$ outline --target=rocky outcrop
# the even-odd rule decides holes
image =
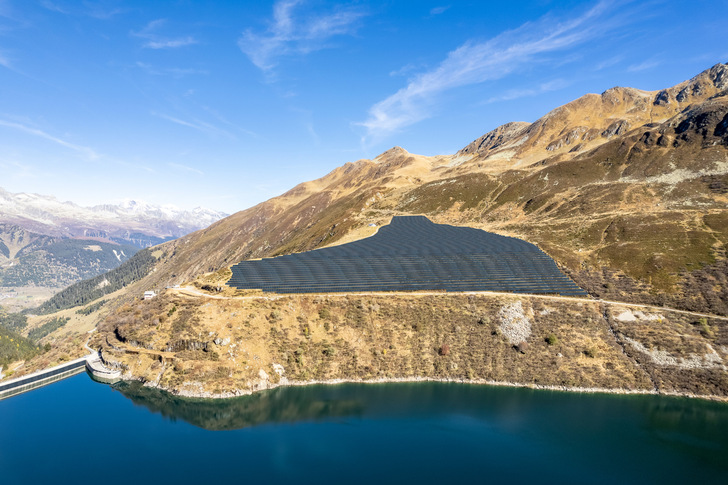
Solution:
[[[498,315],[500,322],[499,328],[508,341],[514,345],[519,345],[527,341],[531,335],[531,323],[524,311],[521,300],[517,302],[503,306],[500,310]]]
[[[728,145],[728,103],[724,102],[720,98],[715,102],[707,103],[686,113],[674,130],[677,137],[675,144],[676,147],[682,142],[690,142],[699,138],[707,145],[713,145],[717,143]]]
[[[203,351],[208,350],[209,342],[204,342],[196,340],[190,340],[182,339],[169,342],[167,346],[163,351],[170,352],[177,352],[187,350],[192,351],[203,350]]]
[[[610,138],[614,136],[622,135],[628,131],[630,127],[630,123],[625,120],[617,120],[609,125],[605,130],[601,132],[601,136],[605,138]]]
[[[654,104],[659,106],[663,106],[670,103],[670,95],[668,91],[666,90],[662,90],[657,93],[655,97]]]
[[[530,123],[522,122],[510,122],[496,128],[477,139],[458,152],[457,155],[482,154],[503,148],[512,143],[530,126]]]

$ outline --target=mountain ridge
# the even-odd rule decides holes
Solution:
[[[549,112],[534,123],[506,123],[453,155],[420,156],[396,146],[371,160],[364,159],[344,164],[319,179],[301,183],[281,195],[230,216],[196,232],[158,246],[154,271],[128,289],[130,296],[196,279],[199,275],[224,269],[242,260],[287,254],[350,241],[372,234],[372,225],[387,224],[393,215],[424,214],[435,222],[470,226],[524,239],[544,249],[577,283],[593,295],[651,304],[670,302],[679,308],[728,313],[728,283],[721,279],[728,229],[724,187],[728,187],[725,127],[728,123],[728,97],[723,89],[728,66],[719,63],[684,82],[665,90],[645,91],[629,88],[612,88],[599,95],[587,95]],[[590,149],[562,151],[555,156],[546,149],[555,139],[585,123],[576,115],[576,107],[587,106],[581,118],[591,117],[595,113],[588,109],[598,98],[598,106],[624,104],[623,99],[637,100],[634,105],[619,108],[646,123],[624,129],[615,118],[598,117],[598,123],[587,130],[598,134]],[[521,158],[513,157],[510,164],[492,164],[492,151],[502,154],[503,144],[535,126],[543,141],[535,140]],[[646,116],[647,104],[661,103],[663,91],[668,94],[660,124],[652,114]],[[686,88],[693,103],[671,104]],[[711,284],[698,283],[704,275]],[[558,131],[544,128],[556,124]],[[653,239],[655,229],[662,239]],[[573,125],[562,127],[573,117]]]
[[[10,223],[24,227],[34,232],[54,236],[77,238],[99,238],[111,242],[117,239],[134,241],[133,234],[142,234],[153,237],[154,244],[172,239],[209,225],[227,215],[223,213],[200,207],[190,210],[182,210],[170,205],[156,206],[133,200],[126,200],[118,204],[106,204],[89,207],[80,206],[72,202],[63,202],[52,196],[24,193],[12,193],[0,188],[0,222]]]
[[[679,394],[724,399],[728,396],[728,324],[728,296],[728,97],[722,81],[727,66],[721,64],[667,90],[647,92],[622,87],[583,97],[554,110],[533,123],[511,123],[493,130],[453,155],[420,156],[397,146],[370,160],[347,163],[316,180],[304,182],[281,195],[216,222],[202,230],[138,253],[120,268],[119,289],[98,314],[98,329],[89,344],[101,350],[106,362],[124,370],[124,378],[191,396],[220,397],[252,392],[286,383],[309,383],[316,380],[451,379],[467,382],[507,382],[523,385],[543,384],[562,389],[602,389]],[[424,215],[434,222],[477,228],[533,242],[590,295],[586,298],[536,297],[505,293],[477,294],[420,293],[273,295],[227,287],[231,266],[239,261],[315,249],[368,237],[397,215]],[[61,291],[45,307],[71,313],[77,304],[94,305],[103,275]],[[159,290],[159,295],[148,301],[140,299],[146,290]],[[29,325],[36,328],[47,315]]]
[[[588,95],[553,110],[532,124],[510,123],[490,132],[453,155],[419,156],[396,146],[373,159],[350,162],[313,181],[301,183],[284,194],[233,215],[202,230],[161,246],[165,253],[146,286],[163,286],[194,278],[197,274],[215,271],[247,258],[256,258],[322,247],[355,234],[366,235],[366,225],[386,223],[394,214],[425,214],[434,221],[468,225],[535,241],[574,273],[586,268],[606,268],[648,285],[658,283],[664,290],[681,278],[677,273],[721,258],[721,249],[711,249],[723,236],[696,219],[695,204],[710,204],[699,210],[717,213],[711,220],[714,227],[722,227],[724,198],[703,184],[682,186],[706,176],[724,177],[725,146],[720,135],[728,110],[724,87],[728,66],[719,63],[687,81],[663,90],[643,91],[630,88],[612,88],[599,95]],[[651,246],[643,248],[640,263],[634,268],[614,254],[619,243],[606,239],[590,241],[588,248],[572,246],[584,237],[569,232],[577,223],[593,229],[621,212],[637,226],[637,217],[653,217],[655,206],[671,212],[674,226],[682,234],[697,230],[704,236],[700,251],[691,249],[694,242],[672,242],[672,250],[687,253],[666,266],[652,262]],[[661,193],[659,185],[670,181],[648,178],[686,170],[693,176],[673,179],[669,193]],[[493,157],[511,148],[529,129],[534,140],[521,142],[518,153],[502,160]],[[563,227],[569,245],[544,232],[553,227]],[[568,135],[575,132],[585,145],[576,151]],[[547,147],[563,138],[564,145],[549,151]],[[608,108],[595,118],[593,106]],[[586,117],[597,119],[590,127],[583,124]],[[598,188],[601,192],[584,193],[587,187]],[[486,152],[476,152],[486,139]],[[675,160],[665,160],[665,153],[673,153]],[[615,113],[630,115],[619,119]],[[709,129],[699,125],[712,123]]]
[[[490,171],[499,171],[518,168],[536,161],[567,153],[583,153],[597,146],[612,137],[649,123],[661,122],[677,114],[696,102],[702,102],[728,88],[728,66],[719,63],[688,80],[666,89],[647,91],[626,87],[613,87],[600,94],[589,93],[551,111],[532,123],[510,122],[500,126],[480,137],[460,151],[456,155],[475,155],[476,159],[491,161]],[[492,146],[485,143],[493,137],[499,142]],[[494,163],[500,160],[508,160],[502,163]]]
[[[77,282],[111,270],[130,258],[137,252],[138,248],[130,244],[122,244],[115,242],[105,242],[92,239],[79,239],[51,236],[34,233],[16,225],[0,223],[0,286],[13,288],[26,287],[62,288]]]
[[[83,207],[71,202],[63,202],[52,196],[23,193],[12,193],[0,188],[0,286],[12,288],[47,288],[52,291],[111,270],[127,260],[139,249],[156,245],[205,227],[227,214],[200,208],[189,211],[182,210],[170,205],[160,207],[133,200],[125,200],[120,203]]]

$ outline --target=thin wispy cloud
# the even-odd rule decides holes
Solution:
[[[652,69],[659,66],[661,62],[654,60],[647,60],[637,64],[630,65],[627,69],[627,71],[632,72],[636,72],[648,70]]]
[[[304,126],[306,130],[311,137],[312,140],[315,145],[320,145],[320,138],[316,131],[314,126],[312,122],[308,121],[304,123]]]
[[[556,79],[547,83],[543,83],[533,88],[523,89],[514,89],[508,90],[501,95],[492,97],[485,101],[484,104],[490,104],[505,101],[509,101],[526,97],[533,97],[544,93],[563,89],[569,86],[571,83],[563,79]]]
[[[74,3],[62,2],[55,0],[44,0],[40,2],[41,6],[48,10],[66,15],[81,15],[103,20],[110,19],[124,12],[124,9],[114,6],[118,3],[114,0],[102,1],[97,2],[85,1],[81,4],[77,2]]]
[[[231,133],[225,130],[206,122],[196,119],[189,121],[161,113],[151,111],[152,115],[176,124],[193,129],[211,135],[222,135],[232,139],[236,138]]]
[[[0,52],[0,66],[2,66],[8,69],[13,70],[14,70],[14,68],[10,60],[7,56],[6,54],[1,51]]]
[[[564,51],[592,41],[626,22],[627,13],[613,2],[602,1],[578,17],[560,22],[548,16],[534,22],[529,22],[512,31],[507,31],[485,42],[469,41],[452,51],[437,67],[414,78],[403,88],[369,108],[369,118],[358,124],[366,129],[364,142],[383,138],[432,116],[439,96],[450,90],[464,86],[502,79],[549,57],[555,52]]]
[[[613,66],[623,61],[624,57],[620,55],[618,55],[605,60],[600,62],[595,66],[594,71],[599,71]]]
[[[152,40],[146,43],[145,47],[156,49],[176,48],[196,44],[197,40],[191,36],[187,36],[187,37],[172,39],[156,40]]]
[[[143,62],[138,62],[135,64],[149,74],[157,76],[171,76],[177,78],[179,78],[190,75],[208,75],[209,71],[191,68],[159,68]]]
[[[409,63],[396,70],[390,71],[389,75],[393,77],[402,76],[408,76],[414,72],[422,68],[424,66]]]
[[[430,11],[430,16],[434,16],[442,14],[450,8],[450,4],[446,6],[441,6],[433,8]]]
[[[160,34],[159,32],[168,21],[165,19],[158,19],[148,23],[142,30],[136,32],[132,30],[131,35],[135,37],[141,38],[146,40],[142,47],[154,49],[172,49],[197,44],[198,40],[192,36],[183,36],[171,37]]]
[[[17,74],[28,78],[38,82],[49,86],[53,86],[48,80],[39,78],[28,74],[21,69],[16,66],[17,59],[8,55],[6,51],[0,50],[0,66],[5,68]]]
[[[304,15],[296,15],[296,8],[306,2],[302,0],[280,0],[273,6],[273,18],[267,31],[263,33],[257,33],[250,29],[246,30],[238,40],[238,45],[242,52],[249,57],[250,61],[263,71],[269,72],[276,66],[279,58],[292,55],[303,55],[329,47],[327,41],[336,36],[353,34],[358,26],[358,21],[366,14],[360,8],[339,6],[330,12],[316,14],[309,12]]]
[[[258,138],[261,136],[257,133],[242,127],[230,121],[216,110],[204,105],[201,108],[222,123],[232,128],[233,130],[252,137]]]
[[[8,0],[0,0],[0,16],[13,22],[19,24],[25,24],[22,18],[22,14],[18,14],[16,6],[12,5]]]
[[[100,2],[96,3],[90,2],[85,2],[86,11],[85,14],[89,16],[97,19],[104,20],[110,19],[116,16],[125,12],[124,8],[118,8],[107,5],[107,2]]]
[[[41,6],[42,6],[48,10],[64,14],[70,14],[70,11],[58,4],[49,0],[45,0],[41,2]]]
[[[199,175],[204,175],[204,172],[198,169],[177,163],[169,162],[166,164],[170,167],[180,171],[198,174]]]
[[[4,177],[15,179],[35,179],[50,175],[48,172],[40,171],[35,167],[15,161],[0,161],[0,169],[3,171]]]
[[[85,146],[75,144],[49,134],[39,129],[31,127],[15,122],[4,120],[0,120],[0,126],[1,126],[13,129],[42,138],[82,154],[90,160],[97,160],[100,156],[93,149]]]

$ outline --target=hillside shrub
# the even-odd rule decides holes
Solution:
[[[29,359],[42,352],[32,341],[11,330],[0,326],[0,366],[4,367],[13,362]]]
[[[559,340],[557,336],[553,334],[549,334],[545,339],[546,343],[549,345],[555,345],[559,343]]]
[[[23,314],[19,313],[8,313],[0,310],[0,325],[8,329],[13,331],[18,332],[24,329],[27,325],[27,316]]]
[[[57,317],[53,319],[37,328],[34,329],[29,332],[28,337],[30,340],[36,342],[40,340],[57,329],[65,325],[70,319],[66,317]]]
[[[80,309],[76,311],[76,314],[85,315],[89,315],[94,312],[100,309],[108,300],[102,300],[98,302],[90,305],[84,308]]]

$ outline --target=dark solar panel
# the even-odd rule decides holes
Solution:
[[[261,289],[268,292],[289,293],[444,290],[449,291],[497,291],[523,293],[543,293],[569,295],[586,295],[586,292],[560,271],[553,260],[534,245],[519,239],[493,234],[477,229],[433,223],[423,216],[396,216],[388,226],[381,227],[376,235],[362,240],[338,246],[254,261],[243,261],[231,267],[233,274],[227,285],[241,289]]]

